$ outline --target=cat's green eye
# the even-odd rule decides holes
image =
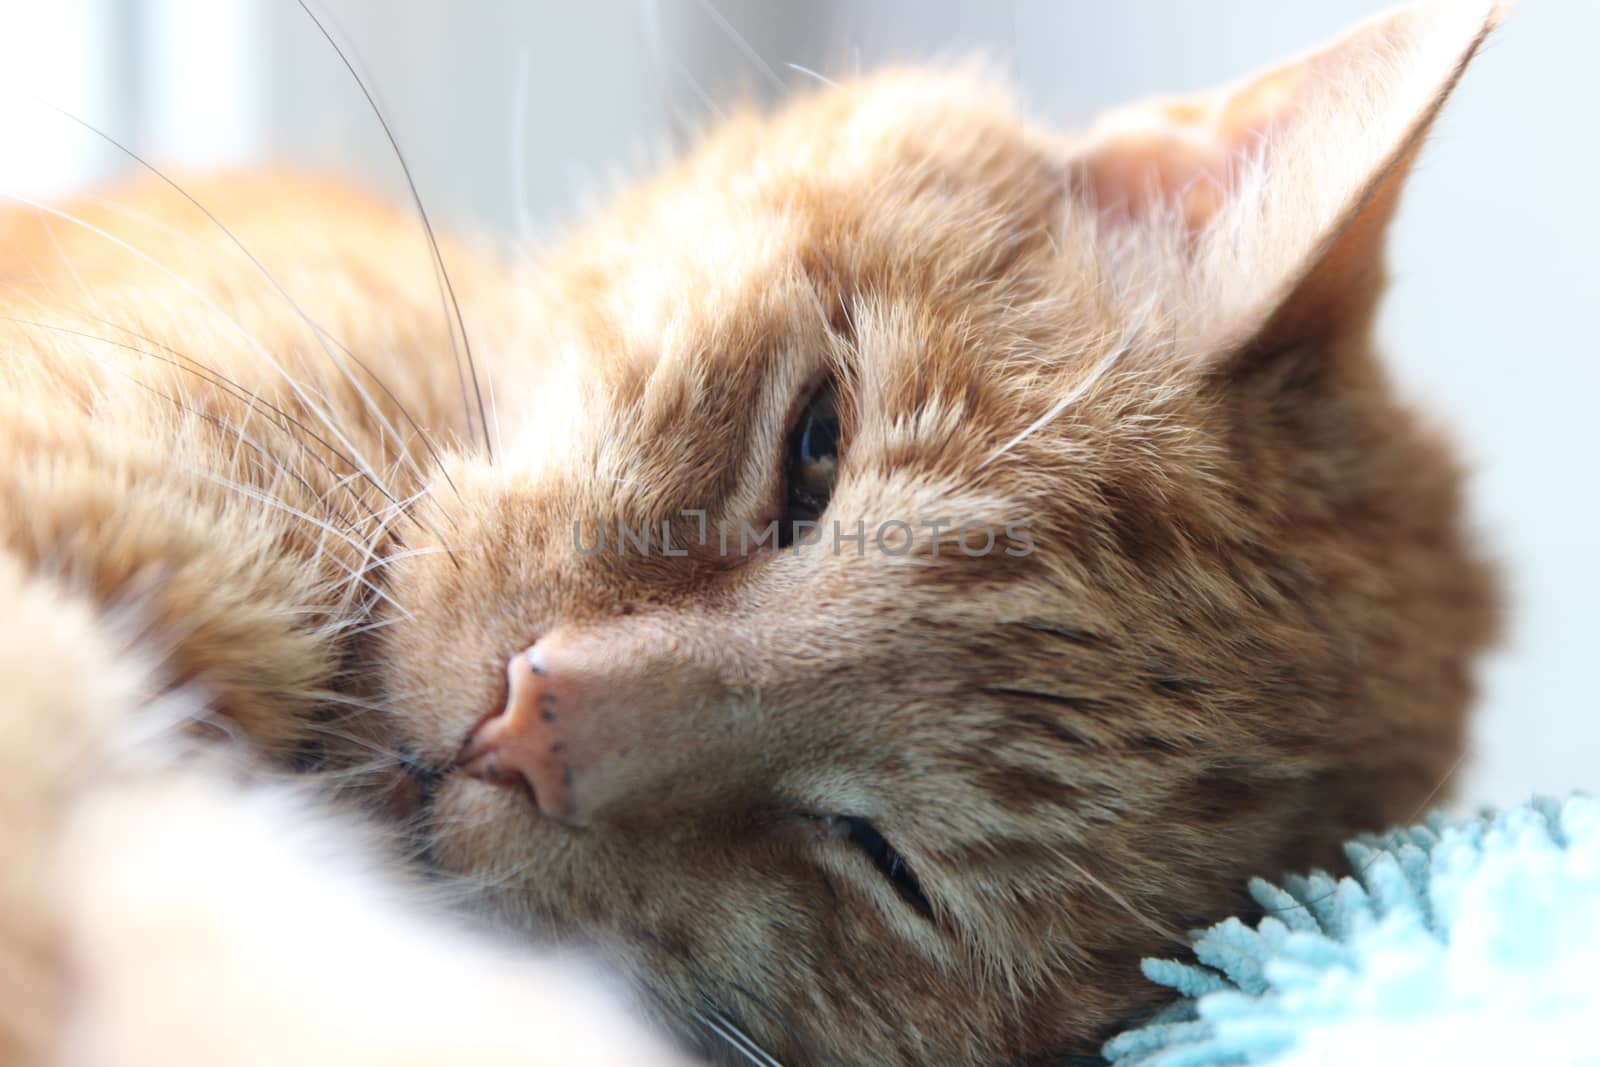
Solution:
[[[840,426],[833,385],[829,383],[820,388],[811,399],[790,433],[786,446],[785,479],[785,502],[781,536],[792,541],[794,522],[816,522],[825,510],[833,492],[839,461]]]

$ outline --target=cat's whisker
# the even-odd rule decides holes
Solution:
[[[264,407],[285,424],[281,428],[287,431],[290,427],[309,438],[351,469],[351,477],[358,477],[395,505],[401,504],[387,490],[384,483],[365,470],[354,460],[285,409],[203,363],[163,342],[108,319],[92,316],[96,321],[163,350],[185,363],[182,368],[215,384],[250,408]],[[312,451],[304,441],[290,434],[305,455],[315,460],[331,474],[336,473],[328,460]],[[358,494],[352,493],[353,498],[376,519],[377,511]],[[48,324],[40,324],[53,329],[66,329]],[[144,351],[134,347],[122,345],[132,351]],[[100,338],[108,343],[117,343],[110,339]],[[154,358],[162,358],[152,353],[144,352]]]
[[[397,754],[374,753],[372,757],[363,761],[344,763],[331,767],[319,766],[309,771],[299,768],[283,771],[280,777],[285,782],[297,783],[303,782],[309,773],[321,785],[336,784],[352,781],[365,784],[374,776],[407,766],[404,758]],[[336,737],[332,739],[347,744],[356,743],[353,738]]]
[[[790,69],[815,80],[826,87],[839,88],[838,83],[810,68],[793,62],[788,62],[784,65]]]
[[[373,380],[388,399],[394,404],[434,462],[434,468],[459,499],[461,492],[449,475],[442,457],[433,441],[390,387],[372,370],[368,364],[347,347],[335,340],[333,345]],[[355,388],[370,412],[395,441],[394,449],[398,462],[406,463],[419,478],[426,482],[428,474],[411,454],[406,441],[368,393],[340,361],[332,360]]]
[[[366,622],[351,626],[342,631],[347,637],[354,638],[362,637],[378,632],[394,625],[401,620],[397,618],[389,618]]]
[[[539,863],[530,858],[504,868],[488,868],[466,874],[452,872],[452,879],[460,885],[464,892],[463,899],[471,899],[506,887],[525,884],[526,877],[538,869]],[[474,830],[479,826],[478,822],[469,816],[441,819],[431,813],[427,826],[434,839],[435,844],[446,839],[444,831],[458,829]]]
[[[363,580],[388,565],[407,559],[442,553],[459,568],[454,546],[440,538],[440,544],[407,548],[402,545],[382,558],[376,555],[379,546],[390,533],[392,526],[398,519],[410,516],[410,505],[428,493],[424,488],[405,501],[398,501],[391,507],[374,516],[374,527],[367,535],[368,546],[358,571]],[[399,544],[398,537],[390,539]],[[371,613],[364,613],[363,618],[369,617]]]
[[[762,1049],[740,1028],[724,1015],[714,1009],[707,1011],[695,1009],[692,1016],[696,1021],[740,1054],[747,1062],[765,1067],[782,1067],[781,1063]]]
[[[440,554],[447,554],[450,550],[449,546],[439,545],[429,545],[404,549],[390,554],[386,556],[372,559],[365,568],[368,573],[402,561],[408,559]]]
[[[45,233],[58,259],[68,272],[77,288],[87,302],[99,312],[100,304],[77,270],[70,256],[60,243],[47,215],[35,208],[34,214],[41,228]],[[37,267],[33,267],[33,274],[47,289],[51,288],[40,275]]]
[[[712,0],[698,0],[699,5],[745,57],[773,86],[777,93],[781,96],[787,92],[788,86],[773,68],[727,18],[716,7]]]
[[[0,191],[2,195],[79,226],[134,256],[173,280],[179,287],[230,325],[258,355],[279,373],[307,410],[316,415],[345,448],[377,482],[376,470],[325,409],[315,403],[306,389],[246,328],[186,279],[138,248],[80,217],[12,191]]]
[[[806,1051],[814,1062],[826,1062],[827,1057],[816,1045],[813,1039],[796,1027],[793,1022],[771,1006],[767,999],[756,994],[746,986],[736,981],[730,981],[727,986],[741,996],[749,1004],[755,1007],[771,1022],[786,1033],[790,1039]],[[842,961],[847,969],[854,970],[853,961]]]
[[[15,192],[0,190],[0,194],[32,208],[51,237],[52,243],[59,249],[52,230],[48,229],[48,218],[53,217],[69,222],[135,256],[178,283],[181,288],[223,319],[239,333],[250,346],[266,357],[271,365],[294,387],[296,381],[263,350],[255,337],[236,320],[229,317],[218,306],[172,269],[126,241],[70,212],[50,207]],[[54,287],[41,275],[35,264],[32,269],[36,284],[49,291]],[[77,275],[63,256],[69,272],[76,279]],[[87,301],[98,309],[99,303],[91,296]],[[325,394],[318,394],[318,398],[326,402]],[[307,404],[308,410],[314,410],[314,405]]]
[[[643,0],[643,19],[651,57],[655,67],[658,80],[665,82],[669,65],[689,86],[706,112],[721,120],[727,117],[723,109],[684,63],[669,56],[661,15],[660,0]],[[676,118],[686,127],[691,123],[680,113]]]
[[[390,705],[386,702],[362,697],[341,691],[324,689],[304,690],[302,695],[317,703],[344,706],[363,712],[381,712],[389,710]]]
[[[417,504],[431,497],[431,489],[424,487],[402,500],[397,500],[373,510],[371,520],[379,532],[391,532],[395,521],[400,518],[409,518],[435,537],[439,548],[454,558],[454,551],[467,547],[463,544],[455,543],[444,537],[430,521],[425,522],[411,511]],[[454,530],[458,525],[451,516],[445,515]]]
[[[310,764],[283,769],[276,776],[277,780],[292,784],[303,784],[310,780],[322,794],[342,793],[355,799],[358,805],[373,800],[375,784],[395,777],[408,766],[406,761],[398,755],[373,754],[361,760],[342,761],[334,765]],[[350,745],[349,739],[331,737],[330,742]]]
[[[293,517],[310,524],[320,532],[318,550],[312,559],[313,565],[323,559],[322,540],[330,533],[353,544],[359,543],[339,531],[329,523],[299,510],[290,508],[265,489],[261,489],[218,476],[203,475],[211,480],[268,505],[291,513]],[[133,384],[169,402],[178,410],[190,416],[212,424],[241,441],[246,441],[242,428],[234,425],[227,420],[193,408],[172,395],[134,379]],[[297,476],[271,457],[261,445],[252,441],[247,444],[280,475]],[[341,519],[354,530],[355,524],[346,517],[335,513],[333,517]],[[348,569],[347,565],[335,560],[337,565]],[[192,472],[194,467],[185,467]]]
[[[323,491],[315,496],[316,502],[320,504],[329,505],[331,496],[336,492],[343,492],[359,499],[353,487],[356,482],[364,477],[360,471],[352,471],[342,475],[336,475],[332,484]],[[369,520],[382,528],[383,524],[380,512],[375,508],[368,507]]]
[[[366,543],[348,535],[333,526],[258,489],[207,471],[190,468],[196,477],[239,493],[244,496],[309,524],[324,533],[362,552],[367,550]],[[353,581],[363,586],[378,599],[388,603],[409,620],[413,614],[387,593],[361,576],[358,571],[334,557],[329,557]]]
[[[295,1],[332,49],[356,85],[382,129],[400,168],[424,231],[441,288],[441,299],[466,411],[466,425],[470,434],[473,421],[461,364],[463,352],[476,401],[479,425],[489,459],[493,462],[494,450],[490,437],[483,396],[464,318],[430,218],[425,208],[413,175],[396,136],[368,86],[344,50],[305,0]],[[458,352],[454,327],[460,327],[461,344]]]
[[[231,381],[206,370],[203,366],[189,367],[177,361],[124,342],[68,327],[10,316],[0,316],[0,320],[24,327],[42,329],[98,342],[152,358],[194,375],[242,399],[259,399],[250,394],[242,395],[230,391]],[[171,396],[124,372],[136,385],[150,390],[170,400],[186,413],[205,419],[234,435],[237,442],[249,448],[272,469],[293,479],[313,497],[324,503],[318,492],[304,476],[293,470],[258,441],[245,435],[242,426],[227,424],[217,418],[184,405]],[[357,528],[354,520],[335,509],[330,512],[353,530]],[[332,474],[332,467],[328,462],[306,449],[306,455],[320,463]],[[263,400],[263,404],[292,422],[292,418]]]
[[[1051,845],[1046,850],[1081,879],[1093,887],[1136,922],[1165,941],[1178,943],[1183,937],[1183,931],[1159,920],[1136,907],[1133,903],[1061,848]]]
[[[207,207],[167,174],[118,139],[72,112],[14,86],[7,88],[62,116],[103,141],[171,188],[204,215],[252,264],[312,332],[330,358],[363,400],[368,410],[399,441],[399,435],[382,410],[341,360],[334,357],[333,347],[361,368],[394,404],[419,437],[452,490],[456,488],[443,468],[442,460],[431,440],[386,383],[346,345],[313,320],[258,257]],[[89,295],[47,225],[46,231],[61,258],[85,293]],[[155,222],[172,235],[194,240],[175,228]],[[412,457],[402,450],[420,478],[426,474]]]
[[[306,732],[341,742],[369,753],[386,761],[386,765],[413,761],[414,757],[402,749],[388,745],[362,732],[341,727],[339,720],[310,720],[305,723]],[[303,694],[309,699],[314,698],[314,694]]]
[[[355,568],[350,581],[346,584],[345,595],[341,602],[343,608],[347,610],[363,585],[376,590],[369,577],[375,572],[372,563],[383,537],[397,517],[405,514],[405,507],[398,507],[375,519],[375,528],[366,536],[362,556]],[[370,618],[372,604],[367,604],[359,615],[363,618]]]
[[[1089,372],[1043,414],[980,463],[973,473],[980,472],[1057,418],[1067,409],[1080,401],[1116,367],[1131,349],[1132,339],[1131,334],[1124,334],[1120,341],[1095,363]]]
[[[483,374],[487,396],[487,409],[491,418],[495,448],[494,452],[489,457],[492,463],[495,454],[504,455],[504,439],[502,426],[494,388],[493,370],[492,365],[486,363],[483,369]]]
[[[314,772],[320,782],[367,778],[375,773],[404,768],[423,777],[437,778],[442,772],[422,762],[413,748],[391,745],[365,731],[344,725],[356,715],[345,715],[331,719],[309,719],[301,725],[306,735],[342,746],[338,763],[318,763]],[[325,699],[330,695],[314,691],[296,693],[309,702],[352,703],[335,699]],[[328,749],[319,746],[316,750],[321,757],[329,754]],[[291,781],[303,771],[297,770],[289,774]],[[363,709],[363,716],[382,708]],[[356,753],[365,753],[366,759],[353,759]]]

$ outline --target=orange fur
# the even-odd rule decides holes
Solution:
[[[1472,660],[1494,629],[1495,583],[1461,529],[1458,471],[1447,449],[1389,389],[1369,342],[1384,224],[1426,125],[1494,16],[1460,7],[1411,8],[1301,66],[1308,73],[1253,156],[1253,131],[1220,122],[1208,151],[1177,158],[1148,124],[1111,122],[1076,140],[1024,123],[1001,91],[965,74],[893,72],[798,100],[773,118],[743,116],[530,268],[507,270],[446,247],[466,308],[488,416],[464,402],[434,274],[416,227],[353,194],[289,175],[183,183],[237,237],[238,246],[190,202],[156,181],[121,191],[112,204],[19,212],[0,220],[0,615],[32,641],[5,698],[0,800],[24,852],[51,868],[51,828],[116,785],[125,746],[114,712],[145,718],[177,699],[238,734],[273,767],[322,771],[355,806],[428,787],[407,827],[436,866],[518,937],[579,941],[640,981],[655,1012],[691,1041],[697,1011],[734,1018],[784,1063],[1039,1063],[1087,1050],[1154,996],[1136,959],[1239,905],[1243,878],[1321,862],[1353,832],[1412,817],[1447,779],[1461,746]],[[732,557],[699,543],[682,509],[704,509],[712,527],[771,519],[782,497],[781,458],[796,404],[822,376],[837,381],[845,435],[828,523],[940,519],[1026,527],[1034,550],[968,557],[951,529],[902,556],[826,545]],[[450,768],[472,726],[504,701],[504,662],[537,640],[580,663],[589,694],[568,758],[594,808],[579,828],[542,817],[520,792],[494,788]],[[74,924],[110,939],[54,881],[0,882],[4,898],[47,921],[0,928],[0,964],[71,1018]],[[932,915],[920,915],[853,848],[805,829],[827,814],[870,818],[920,878]],[[671,529],[687,554],[579,553],[573,524]],[[37,1011],[0,1006],[0,1038],[38,1049],[59,1038]],[[158,762],[130,795],[187,796],[183,766]],[[1218,182],[1215,200],[1194,197],[1193,159]],[[1157,176],[1138,196],[1111,203],[1106,190]],[[63,752],[61,770],[32,768],[31,753]],[[118,667],[104,678],[80,679],[85,661]]]

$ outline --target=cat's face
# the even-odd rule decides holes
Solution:
[[[729,1017],[785,1063],[988,1063],[1080,1050],[1146,999],[1135,961],[1230,905],[1245,876],[1320,858],[1349,831],[1407,816],[1444,774],[1458,747],[1467,662],[1488,634],[1489,584],[1457,531],[1454,468],[1388,398],[1364,344],[1376,237],[1329,257],[1327,236],[1382,227],[1331,211],[1233,262],[1228,292],[1208,290],[1227,260],[1196,237],[1212,218],[1106,200],[1104,182],[1127,167],[1126,141],[1067,143],[1038,133],[970,79],[893,76],[820,94],[772,120],[733,123],[678,169],[633,194],[510,293],[481,333],[495,392],[494,457],[459,455],[403,540],[423,552],[389,567],[386,592],[398,606],[374,652],[396,740],[440,772],[420,821],[437,864],[467,877],[512,925],[598,947],[635,975],[673,1019]],[[1361,196],[1402,146],[1390,139],[1354,184]],[[776,519],[783,546],[753,543]]]

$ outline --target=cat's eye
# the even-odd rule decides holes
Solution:
[[[825,511],[833,491],[839,462],[840,424],[833,384],[829,383],[819,388],[809,401],[790,433],[787,441],[784,472],[784,510],[780,531],[780,544],[793,544],[796,522],[816,522]]]
[[[925,918],[932,919],[933,909],[917,878],[903,858],[871,823],[862,818],[850,816],[825,816],[818,820],[826,831],[826,836],[844,841],[861,852],[905,902]]]

